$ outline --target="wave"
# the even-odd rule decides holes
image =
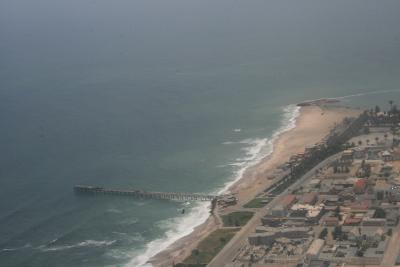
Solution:
[[[107,209],[106,212],[111,213],[122,213],[122,211],[114,208],[109,208],[111,209]]]
[[[162,221],[159,225],[164,227],[169,230],[166,231],[165,237],[158,239],[154,240],[147,244],[145,248],[137,253],[131,261],[124,266],[128,267],[135,267],[139,266],[143,267],[148,266],[153,266],[147,262],[149,259],[165,249],[179,239],[191,233],[195,228],[203,223],[209,216],[209,211],[210,203],[200,203],[189,212],[188,216],[177,218],[170,220]]]
[[[30,245],[32,244],[29,243],[25,244],[26,245],[20,247],[6,248],[1,249],[1,252],[8,252],[20,250],[29,248],[32,246]]]
[[[391,90],[380,90],[372,91],[361,93],[354,94],[350,95],[336,97],[330,98],[333,99],[342,99],[356,97],[369,95],[380,94],[387,93],[391,93],[400,92],[400,90],[398,89],[395,89]]]
[[[339,100],[344,99],[356,97],[371,95],[382,94],[389,93],[393,93],[400,92],[400,89],[392,89],[390,90],[377,90],[365,92],[352,94],[343,96],[333,97],[323,98],[326,99]],[[320,99],[311,99],[309,100],[305,100],[304,102],[314,101]]]
[[[128,218],[120,220],[117,223],[117,224],[122,225],[131,225],[135,224],[139,222],[139,219],[135,218]]]
[[[74,248],[87,247],[92,247],[109,246],[115,243],[116,241],[117,240],[105,241],[107,240],[102,241],[91,240],[87,240],[74,244],[70,245],[52,246],[48,246],[54,243],[54,241],[50,242],[49,244],[38,247],[38,249],[42,251],[42,252],[57,251],[66,250]]]
[[[270,138],[260,138],[246,139],[239,142],[239,143],[249,145],[241,149],[245,152],[245,157],[237,158],[236,161],[228,164],[230,166],[237,167],[233,176],[233,179],[225,183],[223,187],[219,189],[216,193],[221,194],[229,192],[229,188],[239,180],[240,180],[247,169],[259,163],[263,159],[268,156],[272,154],[274,148],[274,144],[277,138],[282,134],[294,128],[296,124],[297,119],[300,114],[300,107],[293,105],[289,105],[283,108],[283,116],[281,126],[274,132]]]
[[[234,144],[236,143],[231,141],[227,141],[222,143],[224,145],[226,145]]]
[[[118,261],[129,260],[131,257],[130,253],[122,250],[120,249],[109,249],[105,252],[105,256],[118,260]],[[116,266],[114,265],[109,265],[112,266]],[[119,266],[118,264],[117,266]]]
[[[165,249],[179,239],[189,234],[198,226],[205,222],[209,215],[210,203],[198,203],[186,216],[162,222],[160,225],[164,225],[167,230],[165,236],[162,238],[154,240],[148,243],[144,249],[136,253],[131,261],[124,266],[126,267],[151,267],[151,263],[147,263],[149,259]],[[274,132],[270,138],[264,138],[244,139],[238,143],[248,146],[242,147],[245,157],[236,159],[236,161],[227,165],[237,167],[231,180],[225,183],[222,187],[213,192],[219,194],[226,193],[232,185],[240,179],[248,168],[257,164],[264,158],[272,153],[275,140],[283,133],[292,129],[296,126],[296,121],[300,113],[300,108],[295,105],[290,105],[283,108],[283,117],[281,126]],[[225,145],[232,144],[235,142],[225,142]]]
[[[148,201],[135,201],[133,204],[136,206],[143,206],[148,205]]]

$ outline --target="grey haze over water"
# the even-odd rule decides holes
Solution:
[[[400,78],[400,1],[242,1],[80,0],[63,1],[55,0],[1,0],[0,8],[0,266],[136,266],[179,236],[187,232],[207,214],[207,210],[198,204],[109,198],[76,197],[71,190],[74,184],[89,184],[120,188],[211,193],[219,191],[245,167],[270,152],[271,148],[268,142],[276,132],[285,128],[296,111],[292,104],[301,100],[377,92],[372,94],[342,99],[344,104],[356,106],[385,105],[389,99],[399,102]],[[185,215],[179,214],[182,208],[188,209]]]

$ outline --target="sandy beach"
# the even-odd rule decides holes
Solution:
[[[292,155],[303,152],[306,147],[314,144],[322,140],[336,124],[340,122],[346,117],[355,117],[362,111],[347,108],[310,106],[301,108],[299,116],[296,121],[296,127],[282,134],[275,140],[273,152],[258,164],[247,169],[242,178],[238,181],[229,189],[231,193],[236,194],[238,201],[237,205],[227,208],[223,213],[231,212],[239,208],[253,198],[271,184],[274,183],[274,179],[268,179],[277,175],[277,167],[289,160]],[[222,225],[216,216],[210,216],[203,224],[198,227],[190,234],[174,243],[170,247],[158,254],[149,261],[156,267],[165,266],[171,266],[184,260],[204,237]]]

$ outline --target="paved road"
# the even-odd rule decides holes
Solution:
[[[260,225],[261,218],[265,216],[271,208],[281,201],[284,195],[285,195],[294,188],[295,188],[314,176],[316,170],[323,167],[337,159],[342,153],[338,153],[326,159],[320,163],[302,177],[287,189],[280,194],[276,197],[268,204],[263,208],[256,212],[252,219],[242,228],[214,258],[207,266],[210,267],[221,267],[233,261],[241,248],[247,244],[247,238],[250,234],[254,232],[256,226]]]
[[[390,267],[395,266],[396,259],[398,254],[399,254],[400,242],[400,225],[397,226],[397,227],[393,229],[393,234],[390,240],[386,249],[384,257],[382,262],[380,266],[386,267]]]

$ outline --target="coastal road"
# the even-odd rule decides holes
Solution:
[[[263,208],[256,212],[252,219],[236,234],[214,258],[207,266],[210,267],[221,267],[233,262],[240,249],[247,244],[247,238],[255,229],[260,223],[261,218],[265,216],[268,213],[269,209],[273,207],[282,200],[283,196],[306,181],[314,176],[316,170],[326,166],[331,163],[339,157],[342,153],[338,153],[325,159],[304,175],[297,181],[276,197],[268,204]]]
[[[395,265],[396,260],[399,253],[400,241],[400,225],[397,226],[397,227],[393,229],[393,234],[388,244],[384,257],[382,261],[381,266],[390,267]]]

